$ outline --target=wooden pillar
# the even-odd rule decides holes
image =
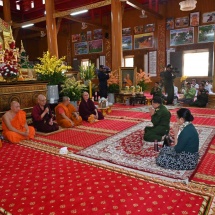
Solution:
[[[121,4],[120,0],[111,0],[111,26],[112,44],[112,71],[118,70],[121,66],[122,56],[122,17]]]
[[[213,63],[213,67],[212,80],[213,78],[212,89],[213,93],[215,93],[215,35],[214,37],[214,51],[213,58],[214,56]],[[215,108],[215,94],[209,94],[209,98],[207,107],[210,108]],[[214,30],[214,36],[215,34],[215,28]]]
[[[46,21],[47,35],[48,51],[50,52],[51,56],[56,56],[58,59],[58,48],[57,39],[56,22],[54,17],[53,19],[54,7],[54,1],[45,1],[46,17]]]
[[[11,21],[11,11],[10,4],[10,0],[3,0],[3,7],[4,21],[5,21],[9,23],[11,23],[12,19]]]

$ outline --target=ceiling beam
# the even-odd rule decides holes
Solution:
[[[74,12],[76,12],[82,10],[89,10],[101,7],[106,6],[111,4],[111,0],[104,0],[99,2],[98,2],[87,5],[73,9],[68,10],[60,12],[57,12],[53,14],[53,16],[54,18],[59,17],[63,17],[68,15]]]
[[[35,19],[25,22],[21,23],[12,23],[12,27],[15,28],[19,28],[23,26],[24,25],[31,24],[31,23],[35,24],[41,22],[46,21],[46,17],[43,17]]]
[[[126,0],[126,3],[136,9],[141,10],[139,11],[145,10],[146,12],[159,19],[162,19],[163,17],[162,15],[151,9],[143,5],[137,1],[135,0]]]
[[[63,17],[63,18],[77,22],[82,23],[87,23],[85,24],[93,26],[105,29],[108,29],[108,26],[104,25],[95,24],[93,23],[87,22],[82,19],[73,18],[72,16],[67,16]]]

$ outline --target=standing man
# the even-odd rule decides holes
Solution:
[[[172,67],[169,63],[166,68],[166,71],[165,71],[161,73],[161,78],[162,76],[164,86],[165,92],[167,95],[167,104],[171,104],[173,103],[174,95],[174,88],[173,81],[175,77],[174,73],[173,75]]]
[[[53,116],[50,108],[47,104],[46,102],[46,98],[44,95],[40,94],[37,99],[38,103],[38,104],[33,107],[32,114],[33,124],[37,131],[43,132],[46,133],[53,132],[57,130],[59,130],[59,126],[53,121]]]
[[[100,97],[108,98],[107,97],[107,91],[108,87],[107,85],[107,81],[109,78],[109,74],[107,74],[111,71],[106,69],[105,68],[103,65],[100,65],[99,68],[98,76],[99,82],[99,89]]]
[[[168,134],[170,129],[170,121],[171,115],[170,113],[164,105],[162,105],[162,99],[159,97],[154,97],[152,100],[152,106],[150,109],[151,121],[153,125],[152,127],[148,126],[146,126],[144,130],[143,137],[145,141],[154,142],[155,140],[160,141],[164,135]]]
[[[24,111],[20,110],[20,104],[16,101],[12,101],[11,104],[11,109],[4,114],[2,118],[2,126],[3,134],[4,138],[8,140],[13,143],[18,143],[22,140],[28,139],[31,138],[31,139],[34,138],[35,133],[35,129],[31,126],[28,126],[26,120],[26,114]]]

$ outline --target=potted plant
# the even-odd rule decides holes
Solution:
[[[120,88],[119,85],[120,84],[113,83],[111,84],[109,84],[108,89],[108,98],[109,102],[114,103],[115,101],[115,93],[119,93]]]
[[[79,66],[80,76],[80,77],[83,81],[87,81],[91,80],[96,77],[95,71],[96,69],[94,64],[90,64],[89,66]]]
[[[48,51],[43,53],[43,57],[42,58],[38,58],[41,62],[40,64],[36,64],[34,67],[34,69],[37,75],[37,79],[43,81],[47,81],[48,83],[48,99],[49,101],[51,97],[52,98],[57,102],[59,98],[58,88],[58,84],[62,84],[65,81],[66,77],[64,72],[72,67],[64,65],[65,56],[61,58],[58,59],[56,56],[51,56],[49,52]]]
[[[71,77],[73,78],[67,78],[64,83],[63,83],[61,92],[63,96],[68,96],[70,99],[71,103],[73,103],[77,108],[77,101],[81,100],[81,96],[84,91],[86,90],[86,86],[85,84],[81,84],[80,81],[76,81],[75,77]]]
[[[148,83],[152,82],[151,81],[150,77],[147,76],[145,72],[141,69],[140,68],[140,72],[137,73],[137,85],[141,86],[140,87],[140,92],[144,92],[148,87]]]

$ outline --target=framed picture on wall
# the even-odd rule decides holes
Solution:
[[[178,18],[175,19],[175,26],[176,28],[185,27],[189,26],[189,18],[187,15],[186,17],[182,17]]]
[[[134,29],[134,34],[140,34],[144,33],[144,28],[141,24],[141,26],[135,26]]]
[[[154,23],[152,24],[148,24],[144,26],[144,29],[145,33],[152,32],[156,31],[155,30],[155,24]]]
[[[79,42],[80,40],[80,34],[76,34],[72,35],[72,42]]]
[[[132,50],[132,36],[122,36],[122,47],[123,51],[128,50]]]
[[[103,52],[103,40],[101,39],[97,40],[93,40],[88,42],[89,50],[89,54],[94,53],[98,53]]]
[[[175,46],[182,45],[193,44],[194,42],[194,27],[190,27],[188,28],[184,28],[180,29],[170,30],[170,46]]]
[[[174,29],[174,19],[172,16],[171,18],[167,18],[166,21],[166,30],[169,30]]]
[[[74,46],[74,51],[75,55],[89,54],[88,53],[88,46],[87,42],[81,42],[79,43],[75,43]]]
[[[198,31],[198,43],[201,43],[214,42],[214,36],[215,38],[214,32],[215,28],[215,24],[211,25],[209,25],[199,26]]]
[[[136,79],[137,71],[137,67],[121,67],[119,70],[119,83],[120,89],[123,89],[127,87],[136,86]]]
[[[215,11],[212,12],[204,13],[203,12],[202,19],[202,23],[206,23],[215,22]]]
[[[134,35],[134,49],[138,49],[153,48],[154,44],[154,34],[152,33],[146,33],[144,34]]]
[[[195,13],[190,13],[190,26],[199,26],[200,13],[198,12],[193,12]]]
[[[95,29],[93,32],[93,39],[95,40],[102,39],[103,38],[102,29]]]
[[[87,31],[87,41],[91,41],[92,39],[92,31]]]
[[[127,28],[123,28],[122,31],[122,36],[127,36],[131,35],[131,27]]]

